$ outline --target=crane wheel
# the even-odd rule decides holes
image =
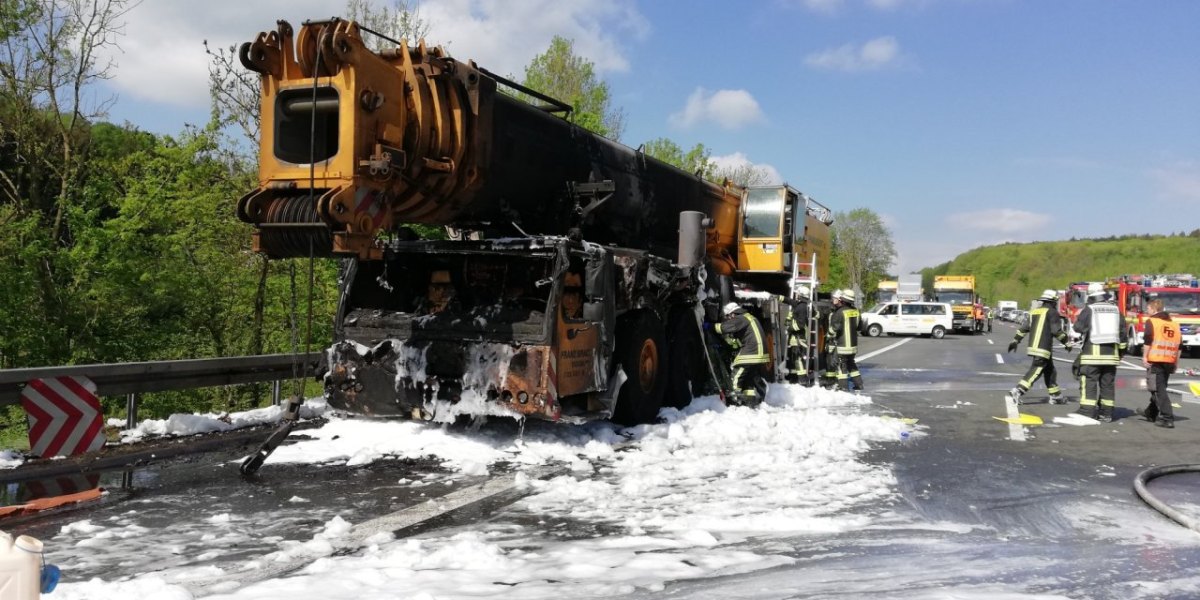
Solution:
[[[613,416],[613,421],[623,425],[633,425],[654,421],[662,405],[667,383],[667,347],[663,323],[652,311],[644,310],[622,320],[618,327],[616,343],[617,347],[616,362],[625,372],[627,379],[620,391]]]

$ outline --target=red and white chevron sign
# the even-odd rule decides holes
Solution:
[[[39,457],[70,456],[100,449],[104,445],[103,420],[99,399],[96,395],[96,385],[87,377],[60,377],[30,380],[21,393],[21,401],[29,421],[29,440],[32,454]]]

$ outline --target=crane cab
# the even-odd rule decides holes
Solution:
[[[822,273],[827,271],[830,246],[830,226],[833,214],[825,207],[801,192],[785,184],[773,186],[755,186],[746,188],[742,199],[741,222],[739,230],[738,271],[745,273],[774,273],[790,275],[793,271],[793,260],[803,264],[815,253],[818,258],[818,270]]]

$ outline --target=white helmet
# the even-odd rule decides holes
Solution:
[[[843,297],[843,290],[839,289],[835,289],[831,294],[831,300],[841,300]]]
[[[726,316],[732,315],[736,311],[742,308],[741,305],[735,302],[731,302],[724,305],[722,313]]]
[[[1088,297],[1104,296],[1107,293],[1102,283],[1097,282],[1088,283],[1087,292]]]
[[[1042,293],[1038,300],[1044,302],[1052,302],[1057,300],[1058,296],[1057,292],[1052,289],[1045,289]]]
[[[811,294],[810,290],[806,287],[800,287],[796,289],[797,295],[802,298],[806,299],[810,298]]]
[[[843,301],[850,303],[855,303],[855,292],[851,289],[844,289],[846,290],[841,290],[840,297]]]

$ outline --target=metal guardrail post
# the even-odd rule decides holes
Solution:
[[[134,429],[137,425],[137,411],[139,399],[139,394],[136,392],[132,392],[127,395],[127,418],[126,429]]]
[[[274,380],[272,390],[272,406],[280,406],[281,402],[281,390],[282,384],[281,380]]]

